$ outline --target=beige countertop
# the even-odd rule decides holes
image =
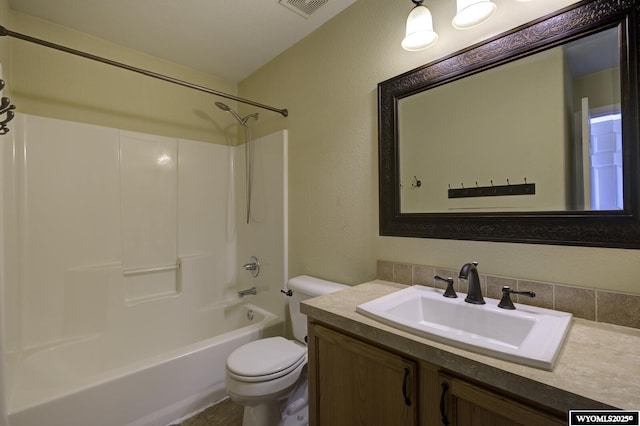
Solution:
[[[454,347],[402,331],[356,313],[356,306],[406,287],[400,284],[377,280],[334,293],[307,300],[302,303],[301,309],[309,318],[403,353],[413,358],[425,361],[452,372],[471,378],[562,412],[572,409],[595,409],[616,408],[634,410],[640,410],[640,330],[574,318],[554,371],[548,371],[500,360]]]

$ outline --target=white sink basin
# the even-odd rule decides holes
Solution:
[[[520,304],[516,304],[516,310],[507,310],[497,307],[498,300],[485,298],[486,305],[476,305],[464,302],[465,294],[458,293],[458,298],[444,298],[442,290],[416,285],[390,294],[357,306],[356,311],[364,315],[389,325],[406,331],[468,350],[506,360],[548,370],[553,369],[571,322],[572,314]]]

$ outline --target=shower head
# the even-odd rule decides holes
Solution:
[[[231,110],[227,105],[221,102],[215,102],[215,105],[222,110],[228,112]]]
[[[225,104],[221,102],[215,102],[215,105],[223,111],[231,113],[234,117],[243,127],[247,127],[247,122],[249,118],[253,118],[257,120],[258,118],[258,113],[250,114],[243,118],[239,116],[239,114]]]
[[[243,126],[247,125],[246,124],[243,120],[235,111],[225,104],[221,102],[215,102],[215,105],[223,111],[231,113],[238,122]]]

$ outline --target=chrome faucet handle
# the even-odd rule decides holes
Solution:
[[[447,283],[447,286],[445,291],[443,295],[445,297],[452,298],[456,298],[458,297],[453,287],[454,282],[453,278],[449,277],[447,278],[443,278],[437,275],[433,277],[437,280],[443,281]]]
[[[251,256],[248,260],[249,261],[242,266],[244,270],[248,271],[254,278],[258,276],[260,271],[260,263],[256,257],[255,256]]]
[[[510,294],[519,294],[534,298],[536,296],[535,292],[531,291],[519,291],[511,290],[509,286],[503,286],[502,291],[502,296],[501,300],[497,306],[503,309],[514,310],[516,309],[512,301],[511,302]]]

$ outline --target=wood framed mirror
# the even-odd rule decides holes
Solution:
[[[640,248],[640,214],[638,36],[640,29],[637,0],[586,0],[446,57],[380,83],[378,87],[380,235],[430,238],[630,248]]]

